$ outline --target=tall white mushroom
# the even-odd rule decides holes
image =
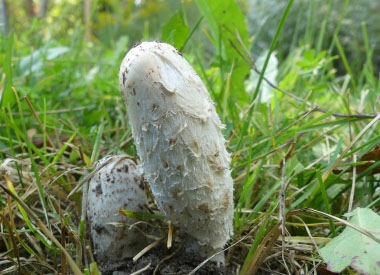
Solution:
[[[125,57],[120,67],[119,80],[138,154],[142,161],[145,174],[158,206],[173,223],[197,241],[201,248],[209,255],[223,247],[233,234],[233,182],[229,171],[230,158],[225,147],[225,140],[222,134],[223,127],[206,87],[190,65],[174,47],[165,43],[157,42],[144,42],[131,49]]]
[[[88,199],[87,212],[89,225],[96,258],[98,263],[105,268],[122,263],[123,259],[135,256],[146,244],[146,240],[144,236],[135,229],[129,227],[138,220],[132,218],[128,218],[119,215],[119,210],[143,211],[145,206],[148,202],[142,183],[141,169],[137,168],[135,162],[130,159],[126,156],[108,156],[97,162],[95,169],[105,164],[105,166],[96,173],[91,180],[88,192]],[[119,223],[119,226],[114,225]]]

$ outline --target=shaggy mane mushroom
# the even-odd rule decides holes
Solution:
[[[126,156],[117,155],[115,156],[107,156],[96,163],[95,168],[106,165],[96,173],[91,180],[88,193],[87,216],[94,250],[94,254],[102,270],[112,269],[115,266],[121,265],[126,258],[132,258],[146,246],[146,238],[137,230],[130,226],[138,221],[133,218],[127,218],[119,214],[119,210],[143,211],[148,203],[147,197],[142,184],[142,177],[141,172],[134,162]]]
[[[233,181],[229,171],[230,158],[225,147],[225,140],[222,134],[223,126],[217,114],[212,100],[204,84],[194,70],[179,52],[169,44],[158,42],[144,42],[129,50],[120,67],[119,80],[122,94],[126,104],[129,121],[137,151],[143,165],[144,172],[158,206],[171,221],[186,234],[187,238],[185,245],[187,249],[203,256],[209,256],[221,250],[233,234]],[[224,263],[224,256],[222,252],[214,261]]]

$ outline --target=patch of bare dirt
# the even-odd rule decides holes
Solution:
[[[154,249],[139,259],[134,263],[132,259],[127,259],[117,265],[105,266],[99,268],[103,275],[125,275],[140,271],[138,274],[142,274],[146,275],[150,274],[165,275],[184,275],[189,273],[206,259],[202,258],[195,254],[184,254],[183,249],[180,249],[174,256],[170,257],[176,249],[175,247],[169,250],[161,246]],[[231,275],[236,274],[236,267],[230,265],[225,267],[219,266],[215,263],[209,261],[196,272],[197,275]]]

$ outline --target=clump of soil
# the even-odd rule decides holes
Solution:
[[[144,275],[152,274],[156,271],[156,275],[181,275],[188,274],[206,259],[200,258],[199,255],[184,253],[184,249],[180,248],[176,254],[170,257],[179,247],[174,247],[169,250],[161,245],[143,256],[134,263],[132,259],[129,258],[117,265],[99,267],[103,275],[127,275],[141,270],[141,274],[146,274]],[[214,262],[209,261],[196,272],[197,275],[231,275],[236,274],[236,267],[230,265],[223,267],[218,265]]]

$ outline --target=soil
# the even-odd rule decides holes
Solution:
[[[206,259],[194,254],[186,254],[185,256],[181,248],[174,256],[170,257],[177,248],[174,247],[170,250],[163,247],[158,247],[143,256],[134,263],[132,259],[125,259],[122,263],[99,267],[103,275],[125,275],[135,273],[147,275],[149,274],[166,275],[181,275],[188,274]],[[198,275],[232,275],[236,274],[236,267],[229,265],[225,267],[219,266],[215,263],[209,261],[198,270],[195,274]]]

